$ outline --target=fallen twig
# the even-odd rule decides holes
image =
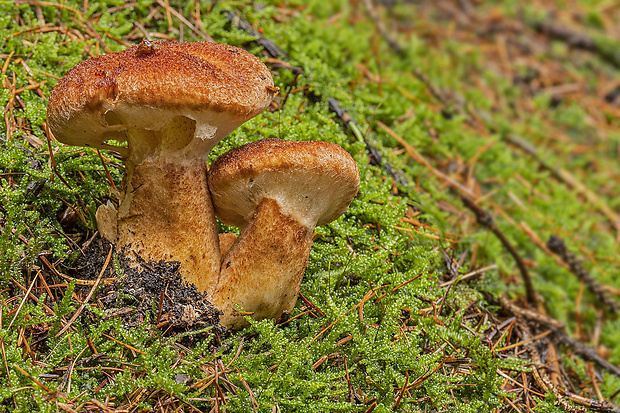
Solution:
[[[525,286],[527,299],[530,304],[535,308],[537,308],[538,300],[527,268],[523,259],[516,249],[503,233],[497,226],[490,213],[479,206],[470,198],[464,195],[461,198],[466,207],[476,214],[477,222],[490,230],[500,241],[513,258],[518,267]]]
[[[371,160],[371,164],[383,167],[388,175],[392,176],[400,185],[406,186],[407,182],[403,175],[395,171],[391,165],[383,160],[380,151],[376,148],[361,134],[359,125],[347,112],[334,97],[328,97],[328,106],[330,111],[336,114],[347,130],[351,130],[356,136],[366,144],[366,148]],[[226,11],[225,14],[232,24],[256,37],[255,42],[263,47],[268,54],[274,59],[285,59],[288,55],[271,41],[263,36],[246,21],[231,11]],[[271,61],[271,63],[278,67],[285,68],[291,70],[296,74],[304,72],[304,68],[296,66],[292,66],[281,60]]]
[[[595,362],[601,367],[620,378],[620,368],[607,361],[607,360],[600,356],[596,350],[588,346],[584,343],[570,337],[567,333],[562,330],[556,329],[555,334],[562,344],[572,349],[577,354],[586,360]]]
[[[55,336],[56,338],[63,334],[72,324],[74,322],[85,307],[92,296],[96,290],[109,263],[110,262],[113,250],[113,248],[111,245],[108,255],[101,271],[95,283],[77,311],[73,315],[69,321]]]
[[[368,141],[360,132],[359,125],[355,119],[351,117],[335,98],[329,97],[328,102],[329,110],[336,114],[341,122],[347,130],[351,130],[356,135],[361,135],[357,138],[364,141],[368,153],[370,158],[371,164],[378,166],[383,166],[386,172],[396,180],[400,184],[404,186],[407,185],[407,181],[403,175],[394,171],[394,168],[388,163],[384,161],[380,151],[371,144]]]
[[[606,400],[596,400],[587,398],[581,395],[576,394],[560,388],[557,388],[558,393],[575,403],[584,406],[592,411],[610,413],[616,413],[620,412],[620,407]]]
[[[564,384],[561,378],[554,382],[541,367],[543,366],[540,354],[533,342],[529,339],[526,344],[531,358],[534,362],[532,369],[533,377],[543,391],[553,393],[557,399],[559,404],[563,406],[568,412],[578,412],[597,411],[611,413],[616,413],[620,412],[620,407],[606,400],[594,400],[571,392],[564,389]],[[574,406],[568,403],[569,400],[580,406]],[[525,336],[529,336],[528,332]]]
[[[552,22],[548,20],[530,22],[529,24],[533,29],[552,38],[563,41],[572,47],[588,51],[596,54],[616,67],[620,67],[620,53],[617,52],[617,49],[605,48],[594,38],[586,34],[577,32],[568,28]]]
[[[511,303],[508,299],[501,295],[498,297],[500,306],[506,311],[511,314],[531,320],[542,324],[547,326],[551,326],[557,329],[563,329],[565,326],[565,324],[547,315],[534,310],[526,309]]]
[[[280,58],[278,57],[286,58],[287,56],[285,52],[283,51],[271,41],[265,37],[255,29],[251,24],[240,17],[231,11],[225,11],[224,13],[230,22],[238,28],[243,30],[247,32],[251,35],[256,37],[255,42],[259,45],[264,48],[269,55],[274,58]]]
[[[570,269],[579,279],[583,281],[588,288],[593,292],[599,301],[603,304],[616,316],[620,313],[620,306],[608,293],[598,281],[593,278],[590,272],[585,269],[578,258],[568,250],[563,239],[557,236],[553,235],[548,240],[546,246],[553,252],[562,258],[563,261],[568,265]]]
[[[582,407],[574,407],[567,401],[563,395],[559,393],[557,387],[552,382],[545,371],[538,368],[543,365],[540,354],[533,342],[526,343],[530,357],[534,363],[532,366],[532,373],[535,380],[542,391],[553,394],[557,399],[557,404],[561,405],[567,412],[572,412],[587,413],[586,409]],[[525,335],[529,337],[529,334]]]
[[[580,341],[572,338],[564,331],[564,324],[556,320],[549,316],[532,311],[525,310],[515,305],[509,303],[508,300],[500,296],[499,301],[502,308],[510,313],[527,318],[540,324],[546,329],[550,329],[561,344],[571,349],[576,354],[580,356],[587,361],[591,361],[613,374],[620,377],[620,368],[601,357],[595,349]]]
[[[376,10],[372,0],[362,0],[368,14],[370,18],[373,22],[379,33],[385,40],[395,53],[399,54],[403,54],[403,49],[397,41],[391,37]]]

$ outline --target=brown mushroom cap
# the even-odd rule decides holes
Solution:
[[[48,125],[59,141],[71,145],[115,149],[123,156],[125,164],[124,190],[117,209],[111,204],[101,207],[97,212],[98,225],[103,235],[137,266],[142,261],[179,261],[182,276],[203,291],[213,289],[219,275],[220,259],[216,223],[208,190],[206,158],[218,141],[242,123],[261,112],[269,105],[276,90],[269,70],[258,58],[236,47],[211,43],[143,42],[122,52],[108,54],[80,63],[68,72],[53,89],[48,104]],[[127,147],[108,145],[108,140],[127,141]]]
[[[224,223],[240,227],[249,222],[261,201],[266,198],[276,200],[283,212],[309,228],[331,222],[345,212],[359,188],[359,174],[357,165],[349,153],[336,144],[319,141],[286,141],[279,139],[266,139],[239,147],[228,152],[215,161],[209,171],[209,185],[216,215]]]
[[[255,56],[239,48],[222,44],[200,42],[199,43],[145,42],[120,52],[96,57],[78,64],[63,77],[52,91],[48,106],[48,123],[56,138],[63,143],[79,146],[106,147],[106,140],[126,141],[128,130],[160,131],[185,118],[195,121],[193,137],[208,140],[215,138],[213,143],[205,145],[206,153],[223,137],[242,123],[264,110],[272,100],[274,90],[272,77],[266,66]],[[197,148],[190,147],[185,151],[191,155]],[[125,155],[123,148],[118,150]]]

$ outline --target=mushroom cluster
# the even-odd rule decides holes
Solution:
[[[100,206],[96,215],[99,231],[137,268],[141,261],[178,261],[183,278],[205,293],[223,313],[222,324],[232,328],[244,327],[246,320],[234,314],[237,305],[257,318],[276,318],[294,306],[308,258],[314,227],[331,221],[343,213],[357,192],[359,181],[357,166],[349,154],[337,145],[321,142],[296,142],[268,139],[239,147],[221,156],[207,173],[207,154],[223,138],[241,124],[263,111],[270,103],[276,91],[269,69],[255,56],[233,46],[204,42],[186,43],[145,41],[123,51],[94,58],[78,64],[63,77],[52,91],[48,105],[48,125],[56,139],[64,144],[116,150],[123,157],[126,172],[118,208],[110,203]],[[242,227],[240,236],[217,233],[216,216],[225,223]]]

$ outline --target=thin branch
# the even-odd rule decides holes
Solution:
[[[368,15],[375,25],[378,32],[382,36],[393,51],[398,54],[403,54],[404,50],[396,40],[389,34],[387,29],[383,23],[374,5],[372,0],[362,0],[363,3]]]
[[[226,17],[234,26],[247,32],[252,36],[256,37],[255,42],[259,45],[264,48],[269,55],[274,58],[280,58],[278,57],[286,58],[287,56],[285,52],[283,51],[271,41],[265,37],[255,29],[251,24],[240,17],[231,11],[225,11],[224,13]]]
[[[548,20],[530,22],[529,25],[535,30],[554,39],[562,41],[574,48],[588,51],[596,54],[614,66],[620,67],[620,54],[617,49],[610,48],[606,48],[598,41],[594,38],[586,34],[578,32],[547,19]]]
[[[72,324],[83,310],[92,296],[96,290],[106,270],[111,259],[112,254],[113,250],[113,246],[110,246],[110,249],[108,255],[101,271],[95,283],[77,311],[73,315],[69,321],[55,336],[57,338],[65,332]]]
[[[214,40],[209,34],[202,30],[200,30],[190,22],[181,14],[175,10],[171,7],[165,2],[161,0],[156,0],[157,4],[164,8],[166,12],[173,15],[189,28],[196,34],[204,40],[208,42],[214,42]]]
[[[367,151],[370,156],[371,164],[378,166],[383,166],[387,174],[394,178],[399,185],[406,186],[407,182],[403,175],[397,172],[391,165],[384,161],[379,150],[372,145],[361,132],[358,124],[347,112],[334,97],[328,97],[328,104],[329,110],[337,115],[339,119],[347,129],[352,131],[356,137],[365,143]],[[256,37],[255,42],[264,48],[268,55],[275,59],[286,59],[287,54],[283,51],[271,41],[258,32],[252,25],[231,11],[225,11],[225,15],[233,25],[243,30]],[[304,68],[296,66],[292,66],[283,60],[267,61],[275,66],[288,69],[292,71],[296,74],[304,73]]]
[[[530,304],[536,309],[538,305],[538,301],[529,272],[522,257],[520,255],[516,249],[503,233],[497,226],[493,218],[490,213],[479,206],[470,198],[464,195],[461,198],[466,207],[476,214],[477,222],[490,230],[500,241],[513,258],[521,274],[521,276],[525,286],[527,299]]]
[[[594,279],[590,272],[585,269],[578,258],[571,252],[567,248],[563,239],[554,235],[552,235],[548,240],[546,245],[551,251],[559,256],[569,267],[572,272],[594,293],[598,300],[610,310],[616,317],[620,312],[620,306],[608,293],[598,281]]]

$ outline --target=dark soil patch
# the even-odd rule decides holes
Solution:
[[[225,329],[219,322],[220,311],[207,300],[205,293],[198,292],[195,286],[184,281],[179,271],[180,262],[143,262],[136,268],[128,265],[128,260],[114,254],[116,261],[109,262],[102,276],[103,280],[117,278],[116,268],[120,267],[122,277],[110,282],[102,282],[95,299],[106,311],[108,318],[121,317],[128,327],[140,325],[147,320],[168,334],[176,334],[184,332],[201,330],[207,327],[213,326],[212,332],[219,336],[224,335]],[[97,280],[104,266],[111,247],[110,243],[101,238],[96,238],[85,249],[75,263],[75,271],[70,275],[80,280]],[[76,285],[76,293],[86,295],[93,285]],[[189,336],[197,338],[194,334]]]

